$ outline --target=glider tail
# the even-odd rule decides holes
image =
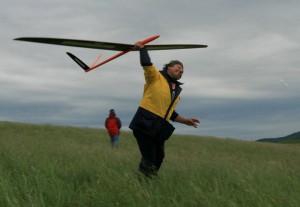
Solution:
[[[87,65],[77,57],[71,53],[69,52],[67,52],[68,56],[74,60],[85,72],[88,72],[106,63],[123,55],[133,50],[133,46],[124,50],[109,58],[97,64],[97,63],[101,56],[100,55],[90,67]],[[154,36],[153,36],[141,41],[139,43],[143,45],[156,39],[160,36],[158,35]]]
[[[87,72],[90,68],[89,66],[88,66],[82,61],[77,57],[71,53],[70,52],[66,52],[68,56],[76,62],[83,70]]]

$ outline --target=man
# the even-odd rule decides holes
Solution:
[[[114,148],[118,148],[119,138],[120,133],[121,123],[120,119],[117,117],[115,112],[114,109],[110,109],[109,114],[105,121],[105,126],[110,137],[111,147]]]
[[[163,161],[165,155],[164,152],[164,143],[171,135],[175,128],[168,122],[170,120],[191,126],[197,128],[197,123],[201,122],[195,118],[186,118],[178,114],[175,110],[177,104],[180,98],[179,94],[182,90],[180,85],[182,85],[178,80],[182,77],[183,71],[183,65],[179,60],[174,60],[165,65],[162,71],[158,71],[151,61],[147,50],[139,42],[135,44],[135,49],[139,49],[140,53],[140,60],[144,70],[145,81],[144,92],[140,105],[133,119],[130,124],[129,128],[133,130],[133,133],[137,141],[142,157],[139,167],[139,171],[149,177],[156,175]]]

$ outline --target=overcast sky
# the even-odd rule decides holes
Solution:
[[[155,40],[152,44],[207,44],[209,48],[201,49],[157,51],[150,51],[151,60],[159,69],[171,59],[178,59],[184,63],[185,73],[181,80],[184,84],[177,112],[186,117],[196,117],[202,120],[198,129],[175,123],[176,133],[185,134],[207,135],[245,140],[284,136],[300,130],[300,55],[300,1],[296,0],[279,1],[261,0],[244,1],[240,0],[192,0],[188,1],[176,0],[111,0],[107,1],[51,0],[2,0],[0,10],[1,40],[0,55],[1,60],[0,81],[0,120],[59,125],[99,127],[103,128],[103,124],[110,108],[114,108],[123,123],[123,129],[128,130],[128,126],[139,104],[142,95],[144,80],[138,52],[132,52],[88,73],[80,69],[64,52],[71,52],[90,64],[101,54],[106,59],[117,52],[111,51],[70,47],[14,41],[16,37],[54,37],[125,43],[132,44],[153,35],[160,35],[159,39]]]

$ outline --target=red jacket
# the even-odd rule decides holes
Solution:
[[[106,120],[105,122],[105,126],[110,136],[111,135],[119,135],[120,133],[119,129],[121,128],[121,122],[119,118],[114,114],[109,114],[109,116]]]

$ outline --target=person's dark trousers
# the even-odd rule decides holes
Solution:
[[[132,131],[137,141],[142,157],[141,161],[139,165],[139,171],[146,175],[146,176],[151,177],[154,175],[157,175],[157,173],[160,168],[163,161],[165,155],[164,150],[164,141],[160,141],[160,140],[161,139],[148,137],[143,134],[136,131]]]

